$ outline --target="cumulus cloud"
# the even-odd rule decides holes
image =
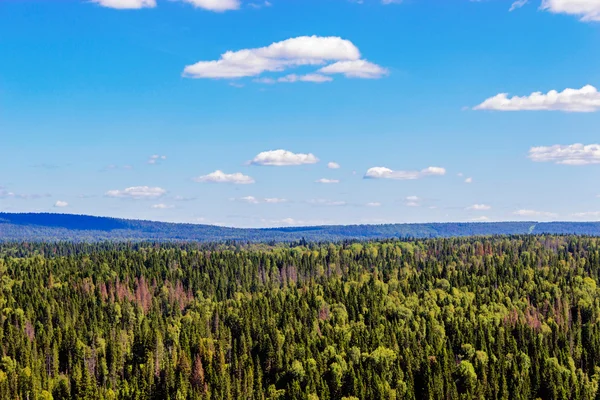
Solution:
[[[175,207],[174,205],[169,205],[162,203],[158,203],[160,204],[155,204],[151,206],[151,208],[156,209],[171,209]]]
[[[251,177],[238,172],[238,173],[227,174],[220,170],[217,170],[212,173],[194,178],[194,181],[201,183],[219,183],[242,184],[252,184],[256,181]]]
[[[583,165],[596,164],[600,164],[600,144],[595,144],[585,145],[577,143],[578,144],[566,145],[559,145],[532,147],[529,152],[529,158],[535,162],[552,162],[558,164],[578,166]]]
[[[383,77],[389,73],[387,69],[365,60],[350,60],[348,61],[339,61],[333,64],[324,67],[318,70],[319,73],[326,74],[343,74],[345,77],[350,78],[375,79]]]
[[[373,167],[368,170],[364,176],[365,179],[383,179],[406,180],[413,180],[422,178],[428,176],[440,176],[445,175],[446,171],[444,168],[438,167],[429,167],[419,171],[412,171],[394,170],[384,167]]]
[[[538,111],[542,110],[551,111],[578,112],[592,112],[600,110],[600,94],[594,86],[587,85],[579,89],[574,89],[568,88],[560,92],[552,90],[545,94],[541,92],[535,92],[527,96],[520,97],[514,96],[509,98],[507,93],[501,93],[487,99],[483,102],[472,109],[477,110],[518,111]]]
[[[118,198],[143,199],[153,199],[158,198],[166,194],[168,192],[164,189],[159,187],[139,186],[129,187],[123,190],[111,190],[105,193],[105,196],[109,197]]]
[[[335,162],[329,162],[327,165],[328,168],[331,169],[339,169],[341,167],[340,164],[339,164]]]
[[[511,12],[522,7],[528,3],[528,0],[517,0],[513,2],[509,10],[509,12]]]
[[[513,214],[518,216],[527,217],[556,217],[559,215],[558,214],[550,212],[541,211],[526,209],[522,209],[514,212]]]
[[[104,7],[116,9],[133,9],[152,8],[156,7],[156,0],[92,0],[92,2]]]
[[[157,164],[167,159],[167,157],[163,155],[155,155],[157,154],[150,156],[147,162],[149,164],[153,164],[151,165]]]
[[[474,204],[466,208],[467,210],[474,211],[483,211],[490,210],[491,208],[491,206],[484,204]]]
[[[361,59],[361,54],[359,50],[351,41],[337,37],[302,36],[273,43],[265,47],[228,51],[222,54],[218,60],[202,61],[186,66],[183,72],[184,77],[196,78],[229,79],[247,77],[256,77],[265,72],[281,72],[287,69],[301,66],[320,65],[332,62],[330,70],[322,69],[314,73],[303,75],[288,75],[278,79],[268,78],[260,79],[259,82],[266,83],[307,81],[312,82],[325,82],[332,79],[322,74],[342,73],[350,77],[364,77],[371,78],[378,74],[382,74],[383,68]],[[340,62],[353,62],[350,64],[337,64]]]
[[[230,10],[238,10],[242,3],[238,0],[179,0],[194,6],[194,7],[216,12],[222,12]]]
[[[252,165],[267,166],[291,166],[307,164],[315,164],[320,160],[311,153],[306,154],[300,153],[295,153],[281,149],[268,151],[260,153],[248,163]]]
[[[323,178],[316,180],[315,183],[328,184],[336,184],[340,182],[340,180],[334,179]]]
[[[471,177],[469,177],[465,179],[464,182],[464,183],[469,184],[473,182],[473,178]]]
[[[247,196],[237,199],[232,199],[239,201],[251,204],[278,204],[287,202],[287,200],[282,198],[257,198],[253,196]]]
[[[582,21],[600,21],[600,2],[597,0],[543,0],[540,9],[554,13],[560,13],[579,16]]]
[[[54,207],[59,208],[63,208],[68,206],[69,205],[68,202],[59,200],[54,204]]]

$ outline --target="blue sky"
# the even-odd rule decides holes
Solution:
[[[293,0],[248,1],[242,0],[135,0],[59,1],[1,0],[0,13],[0,212],[59,212],[247,227],[258,226],[488,220],[599,220],[600,123],[600,0],[469,1]]]

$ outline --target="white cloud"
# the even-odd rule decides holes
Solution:
[[[429,167],[419,171],[397,171],[384,167],[371,167],[366,173],[364,177],[366,179],[384,179],[407,180],[419,179],[428,176],[433,176],[435,175],[440,176],[445,175],[446,171],[444,168],[438,167]]]
[[[237,200],[243,202],[251,204],[278,204],[287,202],[288,200],[281,198],[257,198],[253,196],[246,196],[238,199],[234,199],[232,200]]]
[[[591,212],[585,212],[573,213],[572,215],[573,217],[582,218],[596,218],[600,217],[600,211],[593,211]]]
[[[111,190],[105,193],[106,197],[120,198],[143,199],[154,199],[162,196],[168,192],[164,189],[159,187],[139,186],[134,187],[130,187],[123,190]]]
[[[409,207],[420,207],[422,199],[420,197],[412,195],[413,196],[407,196],[405,199],[405,205]]]
[[[476,211],[483,211],[490,210],[491,208],[491,206],[484,204],[474,204],[466,208],[467,210]]]
[[[330,162],[327,164],[327,168],[332,169],[337,169],[341,168],[340,164],[339,164],[335,162]]]
[[[195,197],[191,197],[176,195],[178,196],[173,197],[173,200],[176,201],[191,201],[196,199]]]
[[[340,182],[340,181],[336,179],[332,179],[322,178],[317,180],[316,179],[315,183],[330,184],[336,184]]]
[[[312,199],[314,200],[309,200],[308,203],[313,205],[330,206],[344,206],[348,204],[344,201],[336,201],[324,199]]]
[[[320,83],[329,82],[334,80],[330,77],[319,74],[310,74],[302,75],[290,74],[283,77],[277,78],[277,82],[285,83],[306,82]]]
[[[337,37],[302,36],[273,43],[267,47],[245,49],[223,53],[218,60],[202,61],[186,66],[183,72],[183,76],[193,78],[228,79],[258,76],[265,72],[281,72],[299,66],[322,65],[332,61],[332,64],[314,73],[303,75],[292,74],[278,78],[259,78],[254,81],[262,83],[289,82],[326,82],[332,79],[322,74],[341,73],[348,77],[367,78],[376,78],[386,74],[387,70],[370,62],[360,59],[361,55],[360,51],[351,41]]]
[[[227,174],[220,170],[217,170],[212,173],[194,178],[194,181],[201,183],[220,183],[243,184],[252,184],[256,182],[252,177],[239,173]]]
[[[385,5],[394,4],[398,4],[402,3],[402,0],[381,0],[381,3]]]
[[[68,206],[69,205],[68,202],[58,200],[54,205],[54,207],[59,208],[63,208]]]
[[[552,90],[545,94],[541,92],[535,92],[527,96],[520,97],[516,96],[509,98],[507,93],[501,93],[487,99],[483,102],[472,109],[477,110],[518,111],[537,111],[541,110],[554,111],[577,112],[593,112],[600,109],[600,94],[594,86],[587,85],[579,89],[574,89],[568,88],[560,92]]]
[[[526,209],[522,209],[514,212],[513,214],[518,216],[529,217],[556,217],[559,215],[558,214],[550,212],[539,211]]]
[[[379,202],[370,202],[365,204],[367,205],[365,206],[370,207],[380,207],[382,204]]]
[[[156,0],[92,0],[92,2],[104,7],[116,9],[131,9],[152,8],[156,7]]]
[[[529,157],[532,161],[539,162],[552,162],[558,164],[579,166],[578,165],[600,164],[600,144],[595,144],[585,145],[577,143],[578,144],[566,145],[560,145],[532,147],[529,152]]]
[[[296,153],[281,149],[278,150],[266,151],[258,154],[254,159],[249,162],[251,165],[270,166],[291,166],[307,164],[315,164],[320,160],[311,153],[306,154]]]
[[[230,10],[238,10],[241,4],[239,0],[179,0],[190,4],[195,7],[204,9],[216,12],[222,12]]]
[[[579,16],[582,21],[600,21],[600,2],[597,0],[543,0],[540,9],[555,13],[561,13]]]
[[[474,218],[469,221],[476,222],[486,222],[490,220],[490,218],[486,216],[479,216],[481,217]]]
[[[509,12],[511,12],[522,7],[528,3],[528,0],[517,0],[513,2],[509,10]]]
[[[342,74],[348,78],[376,79],[387,75],[390,72],[385,68],[365,60],[349,60],[345,61],[339,61],[333,64],[324,67],[318,70],[319,73],[326,74]]]
[[[169,205],[162,203],[158,204],[155,204],[151,206],[151,208],[156,209],[170,209],[174,208],[174,205]]]
[[[157,164],[161,162],[159,161],[163,161],[167,159],[167,157],[163,155],[156,155],[157,154],[150,156],[150,157],[147,162],[149,164]]]
[[[469,184],[473,182],[473,178],[471,177],[466,178],[464,181],[466,184]]]

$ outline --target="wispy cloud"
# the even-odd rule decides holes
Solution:
[[[121,190],[110,190],[104,194],[105,196],[115,198],[143,199],[155,199],[160,197],[166,194],[168,192],[164,189],[159,187],[139,186],[129,187],[125,189]]]
[[[334,179],[322,178],[315,181],[316,183],[327,184],[336,184],[340,182],[340,180]]]
[[[167,158],[167,156],[163,155],[159,155],[155,154],[155,155],[150,156],[147,162],[149,164],[153,165],[158,164],[162,161],[166,160]]]
[[[439,167],[429,167],[419,171],[414,171],[394,170],[384,167],[373,167],[367,171],[364,177],[366,179],[382,179],[405,180],[414,180],[429,176],[441,176],[446,174],[446,169]]]
[[[528,217],[545,217],[549,218],[556,217],[559,215],[557,214],[552,212],[540,211],[528,209],[523,209],[513,212],[513,214],[517,216]]]

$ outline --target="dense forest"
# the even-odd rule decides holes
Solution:
[[[337,225],[294,227],[285,227],[262,229],[247,229],[195,224],[173,223],[66,214],[42,213],[0,213],[0,241],[46,241],[50,242],[63,241],[85,242],[100,241],[192,241],[213,242],[230,240],[256,242],[291,242],[300,240],[321,241],[427,238],[492,235],[555,234],[600,235],[600,222],[538,222],[530,221],[508,222],[431,223],[365,225]]]
[[[520,236],[313,244],[302,242],[274,245],[259,244],[41,243],[0,243],[0,399],[125,399],[129,400],[238,399],[599,399],[600,370],[600,239],[591,237],[530,235]]]

